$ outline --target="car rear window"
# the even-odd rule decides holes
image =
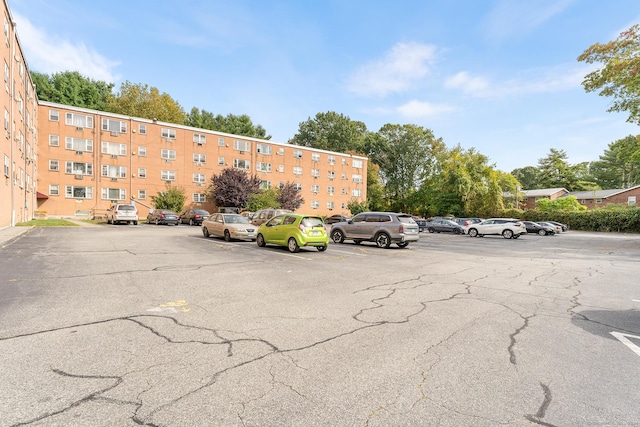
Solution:
[[[322,227],[325,225],[324,224],[321,218],[317,217],[306,217],[302,219],[301,224],[305,227]]]
[[[410,224],[415,224],[415,221],[409,216],[398,216],[399,221],[403,223]]]
[[[121,210],[135,210],[135,207],[130,205],[121,205],[116,209]]]

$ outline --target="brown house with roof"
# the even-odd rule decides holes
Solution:
[[[574,196],[578,199],[579,203],[589,208],[603,207],[609,204],[624,204],[630,206],[637,206],[640,199],[640,185],[624,189],[596,190],[589,191],[571,192],[566,195]]]
[[[569,191],[564,188],[547,188],[549,189],[544,189],[522,190],[523,199],[520,204],[520,208],[527,210],[536,209],[536,201],[544,198],[554,200],[569,194]]]

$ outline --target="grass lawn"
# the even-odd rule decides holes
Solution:
[[[17,223],[16,226],[78,226],[78,224],[62,219],[36,219],[26,222]]]

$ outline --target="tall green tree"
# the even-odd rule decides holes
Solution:
[[[627,121],[633,123],[640,124],[640,25],[636,24],[627,30],[621,33],[617,39],[603,44],[599,43],[593,44],[578,57],[578,61],[590,64],[598,63],[603,67],[587,74],[582,83],[586,92],[599,91],[599,96],[613,97],[613,102],[607,111],[625,112],[629,114]]]
[[[359,154],[364,153],[364,143],[367,132],[366,126],[363,122],[351,120],[348,116],[331,111],[324,113],[318,113],[314,118],[310,118],[306,121],[300,123],[298,133],[293,136],[288,142],[292,144],[326,150],[340,152],[352,151]]]
[[[609,144],[597,161],[592,162],[589,166],[594,180],[601,186],[608,189],[627,188],[640,184],[640,138],[637,136],[630,135]]]
[[[228,114],[226,117],[220,114],[216,115],[206,110],[193,107],[190,112],[186,114],[184,125],[232,134],[236,135],[240,135],[267,140],[271,139],[272,135],[267,135],[266,130],[259,124],[254,124],[249,116],[245,114],[241,115]]]
[[[539,172],[537,168],[533,166],[524,166],[526,167],[518,168],[514,169],[511,173],[520,183],[523,189],[528,190],[543,188],[538,185],[539,177]]]
[[[128,81],[121,84],[120,91],[115,95],[108,97],[108,111],[113,113],[158,120],[170,123],[183,124],[186,116],[184,111],[180,104],[176,101],[167,93],[162,93],[156,88],[141,83],[135,84]]]
[[[151,196],[151,201],[156,209],[167,209],[178,213],[182,212],[186,198],[186,190],[181,187],[176,187],[168,186],[166,191],[157,193],[155,196]]]
[[[575,172],[568,162],[568,157],[565,151],[551,148],[546,157],[539,159],[538,164],[538,181],[540,188],[565,188],[570,191],[574,191],[575,186],[577,179]]]
[[[102,111],[108,111],[108,99],[112,94],[113,84],[102,81],[95,80],[82,76],[78,71],[67,71],[53,74],[50,76],[46,74],[31,71],[32,80],[36,86],[37,95],[40,100]]]

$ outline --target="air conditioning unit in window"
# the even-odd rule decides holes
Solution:
[[[83,151],[75,151],[75,154],[78,155],[82,155],[83,153]]]
[[[112,131],[110,133],[111,136],[116,137],[119,135],[118,132]]]
[[[200,186],[198,187],[202,186],[202,183],[198,182],[196,182],[196,186]]]
[[[75,129],[79,131],[83,131],[84,128],[82,127],[76,126],[76,127]]]
[[[119,179],[115,177],[111,177],[110,181],[111,180],[113,182],[117,182],[118,180]]]
[[[83,175],[81,174],[75,174],[75,179],[81,180],[83,179]]]
[[[116,159],[119,157],[116,155],[111,155],[110,158],[112,159]]]
[[[172,142],[173,140],[173,138],[168,137],[164,137],[166,138],[162,138],[167,142]]]
[[[197,162],[196,165],[197,167],[201,167],[203,164],[201,162]]]
[[[244,151],[240,150],[239,152],[240,154],[244,154]]]
[[[199,146],[203,146],[203,143],[201,142],[197,142],[198,147]]]

